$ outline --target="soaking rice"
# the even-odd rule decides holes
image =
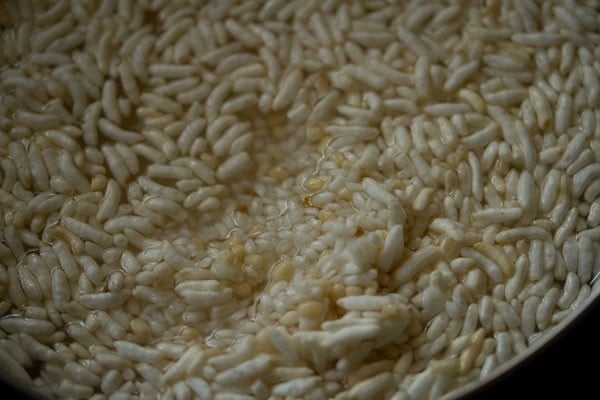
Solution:
[[[0,372],[55,398],[271,399],[433,399],[484,377],[554,329],[589,296],[600,269],[600,11],[596,1],[498,1],[457,4],[447,1],[284,1],[280,0],[47,2],[7,0],[0,3]]]

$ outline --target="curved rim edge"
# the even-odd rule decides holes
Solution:
[[[455,400],[471,398],[476,398],[477,395],[481,395],[497,382],[508,378],[523,368],[537,357],[546,349],[556,343],[568,333],[577,328],[582,322],[586,318],[596,310],[600,310],[600,288],[597,284],[591,287],[591,292],[585,301],[565,318],[536,341],[525,351],[515,356],[508,361],[494,369],[489,375],[482,379],[475,380],[448,393],[442,397],[445,400]]]

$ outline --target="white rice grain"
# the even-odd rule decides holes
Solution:
[[[439,257],[441,253],[439,248],[432,246],[413,253],[408,260],[398,267],[395,273],[395,280],[400,283],[407,281],[419,271],[429,265]]]
[[[556,288],[551,288],[544,296],[541,301],[536,311],[535,317],[538,326],[541,327],[546,326],[550,322],[551,314],[558,300],[560,295],[560,291]]]
[[[0,328],[9,333],[21,332],[36,336],[40,336],[49,335],[55,331],[56,327],[51,322],[43,320],[14,316],[6,316],[0,319]]]

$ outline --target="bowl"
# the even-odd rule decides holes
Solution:
[[[500,386],[508,387],[558,347],[566,349],[596,312],[600,249],[600,8],[592,1],[573,1],[567,6],[551,3],[489,1],[450,5],[443,1],[367,2],[254,0],[105,2],[0,2],[0,350],[6,376],[32,374],[32,385],[7,382],[23,395],[34,396],[32,386],[59,397],[87,398],[121,392],[125,396],[158,397],[235,399],[253,397],[426,399],[486,396]]]

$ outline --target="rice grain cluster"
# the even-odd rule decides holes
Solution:
[[[0,371],[56,398],[89,399],[239,400],[254,399],[432,399],[483,377],[542,337],[585,301],[600,270],[600,9],[598,1],[470,0],[459,1],[225,0],[101,0],[78,1],[4,0],[0,8]]]

